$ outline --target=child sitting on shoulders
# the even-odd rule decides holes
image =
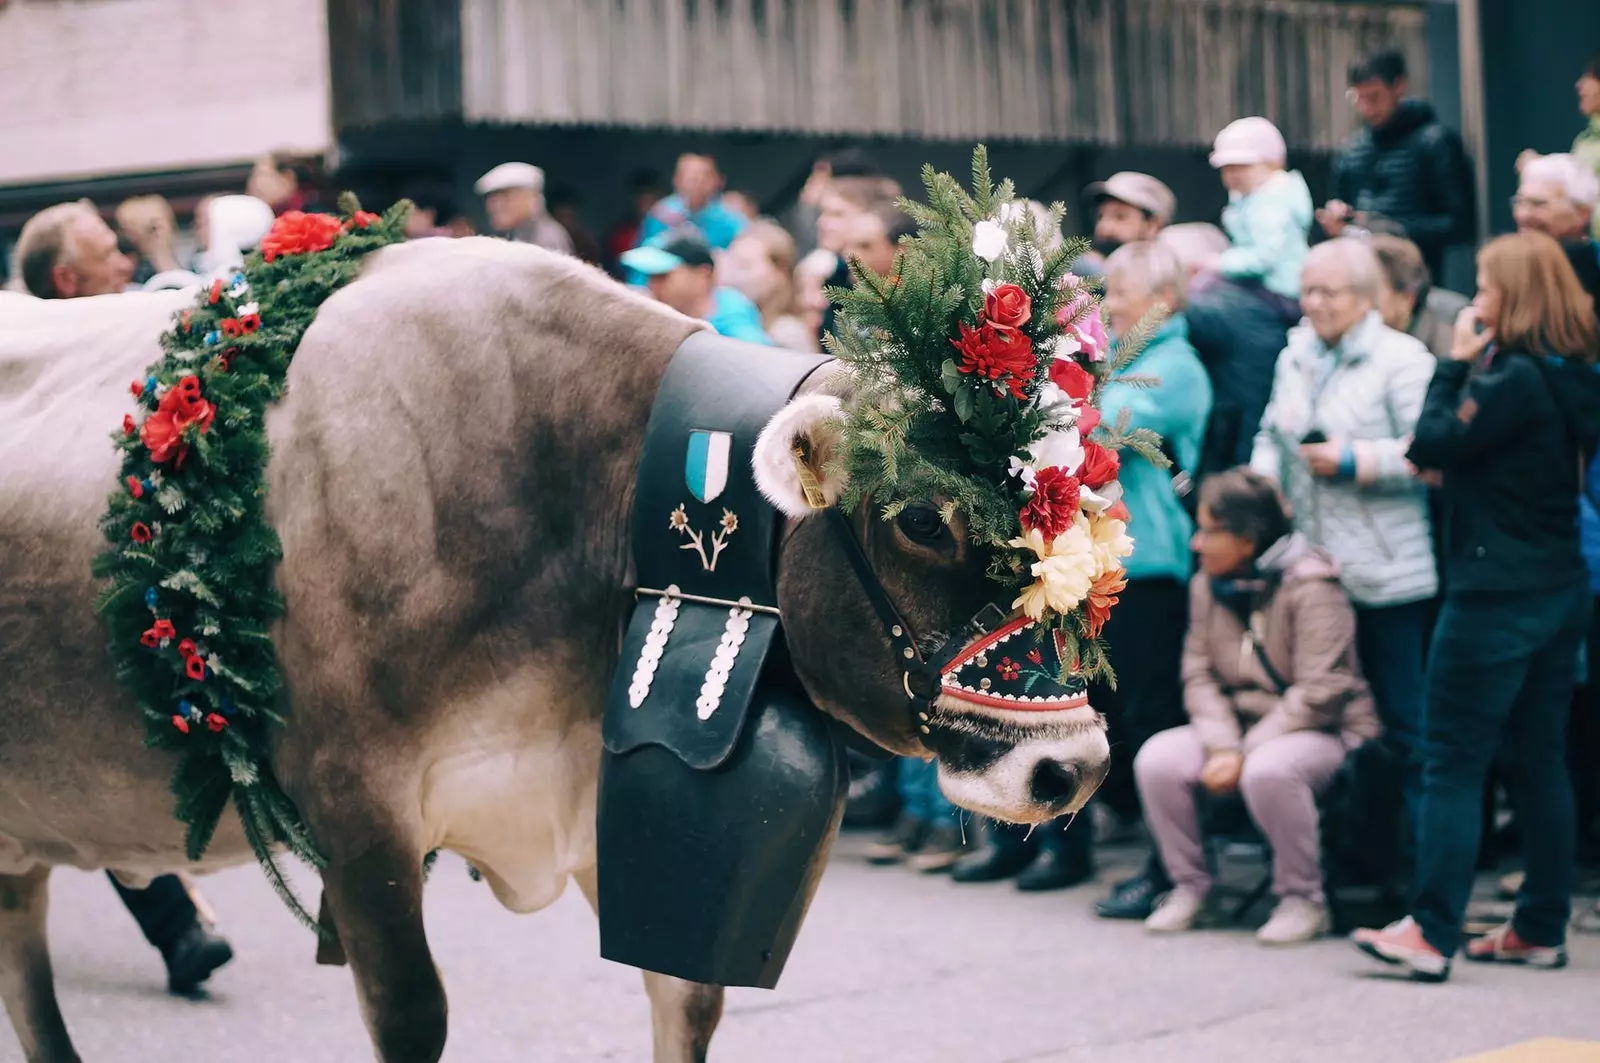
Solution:
[[[1299,319],[1300,274],[1308,251],[1308,235],[1315,209],[1305,180],[1298,171],[1286,171],[1286,142],[1278,129],[1264,117],[1246,117],[1232,122],[1216,136],[1209,163],[1219,171],[1230,200],[1221,217],[1232,246],[1219,257],[1216,270],[1223,276],[1257,292],[1291,324]]]

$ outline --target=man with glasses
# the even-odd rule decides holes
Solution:
[[[1352,225],[1366,229],[1376,219],[1390,219],[1421,250],[1431,275],[1441,276],[1444,250],[1452,244],[1471,241],[1473,227],[1474,189],[1471,167],[1459,135],[1442,124],[1429,102],[1405,97],[1408,87],[1406,61],[1401,53],[1390,49],[1353,63],[1348,72],[1349,99],[1364,123],[1335,159],[1333,178],[1334,196],[1316,216],[1328,236],[1340,236]]]
[[[1580,281],[1596,302],[1597,313],[1600,313],[1600,246],[1590,235],[1592,221],[1600,201],[1600,178],[1572,154],[1554,154],[1529,159],[1521,169],[1518,192],[1511,202],[1518,231],[1541,231],[1560,242]]]

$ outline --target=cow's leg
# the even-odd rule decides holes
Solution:
[[[79,1063],[80,1058],[72,1045],[57,1001],[46,935],[49,867],[40,867],[22,876],[0,876],[0,993],[28,1063]]]
[[[437,1063],[443,1053],[447,1028],[447,1008],[443,985],[426,941],[422,909],[423,892],[422,857],[415,847],[397,838],[376,841],[354,857],[331,860],[323,872],[325,903],[354,976],[365,1020],[381,1063]]]
[[[651,1003],[653,1035],[653,1063],[705,1063],[711,1040],[722,1015],[724,998],[724,987],[696,983],[652,972],[643,972],[644,983]],[[592,868],[575,876],[585,896],[597,911],[597,889],[596,872]]]

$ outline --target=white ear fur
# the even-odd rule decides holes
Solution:
[[[795,446],[802,443],[811,457],[809,472],[814,476],[826,505],[833,505],[844,488],[844,477],[824,475],[822,464],[830,454],[838,431],[825,423],[841,415],[841,402],[831,395],[813,394],[793,399],[775,414],[759,436],[751,459],[757,488],[779,511],[797,519],[814,511],[802,479],[800,459],[795,454]]]

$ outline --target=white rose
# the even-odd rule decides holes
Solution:
[[[1002,256],[1008,247],[1009,237],[1006,228],[994,220],[979,221],[974,227],[972,243],[973,254],[987,262],[993,262]]]
[[[1002,225],[1010,226],[1022,220],[1027,209],[1023,203],[1017,201],[1013,201],[1000,205],[997,216]]]

